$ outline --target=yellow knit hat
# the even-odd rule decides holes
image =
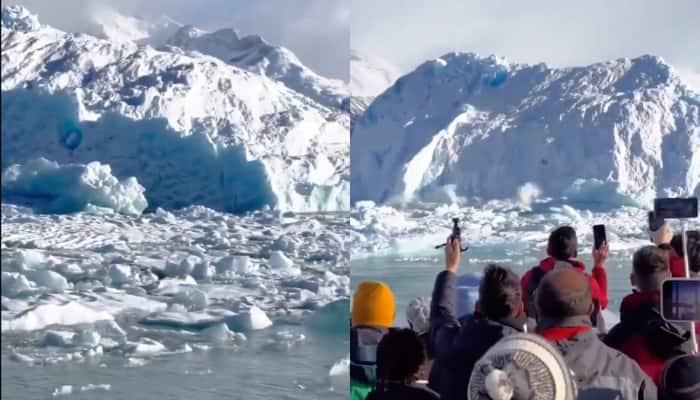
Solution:
[[[383,282],[369,281],[365,281],[360,284],[355,293],[353,300],[351,316],[352,318],[352,326],[371,326],[392,327],[395,315],[395,305],[393,293],[389,287]]]

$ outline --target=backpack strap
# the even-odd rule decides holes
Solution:
[[[357,331],[355,330],[351,330],[350,367],[350,374],[352,378],[364,383],[375,385],[376,379],[376,360],[377,344],[360,344]]]

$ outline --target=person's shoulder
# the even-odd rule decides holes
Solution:
[[[609,368],[620,373],[624,373],[628,375],[631,373],[638,378],[643,378],[645,374],[637,362],[624,353],[607,345],[601,341],[600,344],[602,350],[605,354],[607,359],[607,364]]]
[[[405,397],[408,398],[418,400],[427,400],[440,399],[439,394],[427,387],[423,385],[414,384],[406,387],[408,389],[405,395],[409,395],[411,397]]]

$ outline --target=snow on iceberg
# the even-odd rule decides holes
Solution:
[[[700,105],[672,68],[657,57],[649,56],[604,62],[584,67],[556,69],[545,66],[512,64],[495,57],[483,58],[474,54],[450,53],[437,60],[427,62],[398,80],[372,103],[353,126],[351,152],[351,199],[353,203],[363,200],[379,202],[423,200],[437,188],[455,185],[459,197],[490,199],[507,199],[518,195],[518,189],[529,183],[539,186],[542,197],[557,198],[578,179],[598,180],[621,195],[642,203],[649,194],[640,192],[640,188],[650,188],[651,197],[667,193],[691,194],[700,182]],[[589,190],[579,191],[582,198],[594,194]],[[626,202],[622,196],[616,200]]]
[[[328,108],[272,79],[200,54],[156,50],[128,41],[111,42],[86,35],[73,35],[49,27],[23,32],[2,28],[2,168],[42,156],[64,164],[97,161],[109,165],[116,176],[134,176],[145,189],[148,202],[153,207],[179,208],[195,204],[236,213],[269,207],[281,210],[310,211],[336,211],[349,209],[349,116],[341,110]]]
[[[31,14],[27,9],[19,5],[10,5],[12,6],[2,7],[1,24],[2,28],[24,32],[40,29],[40,24],[36,15]]]
[[[41,304],[26,310],[10,319],[3,320],[2,327],[2,332],[9,331],[29,331],[38,330],[53,325],[70,325],[87,324],[105,320],[114,320],[113,316],[106,312],[102,311],[96,311],[92,309],[75,302],[69,302],[64,304]]]
[[[182,27],[165,43],[169,46],[174,46],[186,51],[196,51],[203,54],[210,55],[238,67],[266,76],[283,83],[289,88],[306,96],[330,108],[341,108],[346,101],[348,89],[342,81],[321,77],[305,65],[289,50],[285,48],[268,44],[262,37],[255,35],[241,37],[236,30],[228,28],[218,30],[214,32],[206,32],[189,25]]]
[[[2,184],[3,196],[16,196],[26,199],[31,199],[31,203],[42,212],[59,213],[67,213],[85,210],[90,205],[97,207],[110,209],[123,214],[139,215],[146,209],[147,202],[144,196],[144,189],[134,177],[120,180],[113,176],[110,166],[95,161],[86,165],[78,164],[59,164],[42,157],[30,160],[23,164],[15,164],[8,167],[2,174]]]

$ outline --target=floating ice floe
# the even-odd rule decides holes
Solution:
[[[137,342],[133,342],[129,341],[122,346],[122,349],[125,354],[129,354],[139,356],[148,356],[157,355],[168,350],[163,344],[153,339],[147,338],[142,338]]]
[[[75,333],[70,331],[47,330],[44,336],[44,346],[67,347],[72,346]]]
[[[174,296],[172,301],[177,304],[181,304],[186,307],[186,311],[189,310],[195,311],[204,310],[207,306],[209,302],[207,293],[203,291],[196,288],[187,288]]]
[[[21,294],[35,289],[36,285],[32,282],[30,282],[24,274],[16,272],[2,272],[2,284],[2,296],[9,297],[11,298],[20,296]]]
[[[211,265],[209,261],[204,261],[195,265],[192,272],[192,276],[197,280],[206,281],[210,280],[214,276],[215,268]]]
[[[51,325],[66,325],[88,324],[103,320],[113,320],[113,316],[103,311],[96,311],[92,309],[75,302],[69,302],[65,304],[42,304],[29,309],[8,320],[4,320],[2,324],[2,332],[9,331],[29,331],[42,329]]]
[[[201,335],[207,338],[211,341],[217,343],[231,342],[239,344],[247,340],[246,336],[242,333],[235,332],[231,331],[225,323],[219,323],[217,324],[205,329],[201,333]]]
[[[338,361],[330,368],[329,372],[329,376],[333,390],[339,392],[344,392],[349,390],[349,375],[350,361],[349,356]]]
[[[110,279],[112,285],[119,286],[132,283],[136,278],[133,272],[132,267],[128,265],[124,265],[114,264],[109,268],[108,275]]]
[[[23,164],[13,164],[2,173],[2,186],[4,194],[35,199],[47,199],[43,202],[34,204],[41,212],[67,213],[85,210],[90,205],[132,215],[140,215],[148,205],[144,195],[145,190],[133,177],[121,180],[113,176],[109,165],[104,165],[99,162],[92,162],[86,165],[78,164],[69,164],[61,165],[42,157],[30,160]]]
[[[27,272],[26,274],[28,278],[40,287],[44,287],[54,291],[58,291],[61,292],[70,288],[71,286],[65,277],[58,273],[47,269],[41,269],[39,270],[32,270]]]
[[[281,274],[288,275],[301,275],[301,269],[295,266],[292,260],[285,256],[283,252],[275,250],[270,253],[269,262],[270,267],[275,271]]]
[[[65,395],[69,395],[73,393],[73,389],[72,385],[63,385],[57,388],[56,388],[52,394],[53,397],[61,396]]]
[[[217,274],[226,276],[247,274],[254,271],[256,269],[254,264],[250,260],[249,256],[239,255],[235,256],[225,256],[216,263],[216,270]]]
[[[111,384],[89,384],[80,387],[80,391],[82,392],[91,391],[109,391],[111,388]]]

